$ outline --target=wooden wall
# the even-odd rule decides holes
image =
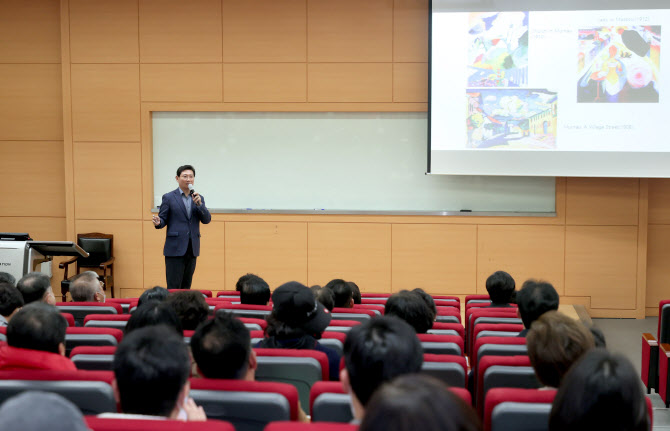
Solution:
[[[0,121],[0,155],[10,157],[10,178],[30,190],[30,200],[6,199],[0,210],[1,222],[11,230],[26,230],[44,239],[73,239],[78,232],[101,231],[115,234],[117,295],[138,295],[144,288],[164,283],[162,248],[165,231],[156,231],[151,223],[152,185],[151,112],[164,110],[323,111],[426,111],[427,105],[427,0],[190,0],[71,0],[21,3],[0,0]],[[664,284],[670,277],[666,257],[670,257],[670,208],[670,182],[663,180],[570,178],[557,180],[557,218],[282,215],[215,215],[211,224],[202,228],[202,250],[193,286],[216,290],[231,289],[239,275],[256,271],[273,286],[292,278],[310,284],[323,284],[335,276],[354,280],[366,291],[391,291],[422,286],[432,293],[465,294],[484,292],[484,278],[497,269],[507,269],[520,283],[529,276],[550,280],[567,303],[585,304],[594,316],[641,317],[666,296]]]

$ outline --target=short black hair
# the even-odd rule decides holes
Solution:
[[[50,280],[48,276],[40,272],[30,272],[24,276],[18,281],[17,286],[23,297],[25,305],[37,301],[41,301],[48,290],[51,286]]]
[[[310,289],[314,295],[315,299],[323,305],[327,310],[332,311],[334,307],[334,298],[333,294],[331,290],[320,286],[316,285],[310,287]]]
[[[496,271],[486,279],[486,289],[493,304],[509,304],[510,301],[514,293],[515,287],[515,282],[511,275],[504,271]]]
[[[620,431],[646,431],[650,429],[650,424],[645,397],[638,374],[628,359],[621,355],[609,352],[604,349],[593,349],[585,354],[579,361],[574,364],[564,378],[555,396],[549,420],[549,431],[589,431],[597,429]]]
[[[348,306],[350,302],[353,298],[353,289],[347,282],[342,279],[333,279],[327,283],[324,287],[331,290],[333,294],[334,300],[334,307],[339,308]]]
[[[353,294],[354,304],[361,304],[362,302],[362,296],[360,290],[358,286],[355,282],[349,281],[347,281],[347,283],[352,289]]]
[[[7,272],[4,272],[0,271],[0,282],[5,282],[10,284],[15,287],[16,285],[16,281],[15,277],[11,274]]]
[[[437,310],[435,302],[432,296],[426,292],[421,288],[414,288],[411,292],[416,294],[422,298],[430,310],[433,315],[431,321],[434,321],[437,315]]]
[[[261,305],[267,305],[271,296],[270,288],[267,282],[257,275],[251,274],[247,274],[244,280],[241,284],[240,293],[240,300],[242,304]]]
[[[122,413],[162,416],[169,416],[177,404],[179,395],[187,380],[190,373],[190,357],[184,340],[168,327],[160,325],[141,328],[123,338],[114,355],[113,367],[118,389]]]
[[[60,313],[56,307],[40,302],[35,302],[25,306],[13,316],[8,325],[7,330],[7,344],[13,347],[59,353],[59,345],[65,342],[65,337],[67,325],[67,321]]]
[[[85,272],[78,274],[70,280],[70,293],[73,302],[91,302],[95,300],[95,295],[100,287],[98,276],[98,274],[92,271],[85,271]]]
[[[150,289],[145,290],[140,296],[138,300],[138,306],[140,306],[144,303],[148,301],[155,300],[160,302],[164,300],[168,297],[169,293],[167,289],[160,286],[155,286]]]
[[[209,314],[209,307],[201,292],[193,290],[171,293],[165,301],[165,303],[173,308],[179,319],[184,330],[195,330],[200,323],[206,320]]]
[[[204,322],[197,328],[191,339],[190,344],[194,359],[204,377],[220,379],[241,379],[247,371],[249,357],[251,352],[251,343],[249,331],[242,322],[231,314],[221,310],[216,313],[215,317]]]
[[[547,311],[558,310],[559,306],[559,296],[555,289],[550,283],[543,281],[538,281],[530,279],[523,283],[522,288],[516,293],[516,302],[518,306],[519,314],[526,329],[530,328],[531,324]]]
[[[348,332],[344,345],[344,359],[351,387],[361,404],[365,406],[376,389],[382,384],[400,375],[419,372],[423,362],[423,348],[413,328],[405,322],[395,317],[385,316],[379,316],[355,326]]]
[[[178,167],[176,176],[179,177],[183,171],[187,170],[191,170],[193,173],[194,178],[196,173],[193,166],[189,164],[188,164]]]
[[[24,303],[22,295],[14,285],[8,282],[0,282],[0,315],[7,317],[11,315],[17,308],[23,307]]]
[[[137,307],[130,317],[124,329],[124,335],[126,336],[135,330],[150,326],[163,325],[170,327],[178,334],[183,336],[183,329],[180,321],[176,313],[173,308],[161,302],[153,300],[145,303]]]
[[[417,293],[406,290],[402,290],[389,297],[385,305],[384,315],[393,316],[397,317],[405,321],[412,326],[417,333],[425,333],[432,327],[435,316],[428,306],[423,298]]]

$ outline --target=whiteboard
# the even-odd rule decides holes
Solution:
[[[176,188],[176,168],[184,164],[192,164],[196,170],[195,189],[205,197],[208,208],[225,212],[264,210],[268,211],[419,212],[433,213],[457,211],[554,213],[555,209],[555,177],[509,177],[426,175],[427,157],[427,114],[412,112],[355,113],[327,112],[154,112],[152,116],[154,205],[159,205],[163,194]]]

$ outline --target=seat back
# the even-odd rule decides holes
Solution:
[[[239,318],[239,317],[261,319],[265,319],[269,315],[272,310],[272,306],[240,304],[234,304],[227,302],[223,302],[215,306],[215,314],[219,310],[224,310],[229,313],[230,313]]]
[[[526,388],[531,389],[543,387],[537,379],[533,369],[527,356],[487,356],[481,360],[477,371],[476,390],[476,406],[479,413],[483,414],[484,403],[487,392],[491,389],[496,387],[519,388]]]
[[[90,314],[85,316],[83,327],[106,328],[114,328],[124,330],[130,316],[130,314]]]
[[[344,390],[341,382],[330,382],[323,381],[314,383],[310,391],[310,411],[312,422],[332,422],[349,423],[353,418],[351,409],[350,396]]]
[[[467,388],[467,365],[465,357],[458,355],[447,355],[425,353],[421,372],[435,377],[449,385],[454,387]]]
[[[176,293],[186,291],[190,291],[192,290],[201,292],[205,298],[212,298],[212,292],[211,290],[193,289],[169,289],[167,290],[171,293]]]
[[[72,350],[78,346],[117,346],[121,341],[123,337],[123,333],[121,330],[112,328],[97,328],[75,327],[67,327],[65,341],[66,349],[66,355],[69,356]]]
[[[366,310],[370,310],[374,311],[376,315],[383,315],[384,313],[385,308],[383,305],[377,304],[354,304],[352,309],[355,310],[363,309]]]
[[[339,423],[327,423],[321,422],[317,424],[307,423],[281,422],[275,422],[268,424],[264,431],[358,431],[358,425]]]
[[[130,309],[131,303],[134,301],[138,301],[138,298],[107,298],[105,303],[116,303],[122,306],[122,311],[124,314],[128,314]]]
[[[72,314],[75,320],[76,326],[83,326],[85,317],[89,314],[122,314],[123,310],[120,304],[116,303],[79,302],[57,302],[56,307],[62,312]]]
[[[417,334],[417,336],[420,340],[425,353],[456,355],[464,355],[464,348],[463,339],[457,335],[447,335],[425,334]]]
[[[470,363],[473,370],[477,370],[478,363],[481,358],[488,355],[503,356],[508,356],[527,355],[526,337],[506,337],[494,336],[492,337],[480,337],[475,340],[471,356],[470,357]]]
[[[364,322],[368,320],[377,315],[374,311],[365,309],[339,308],[333,308],[331,315],[333,320],[352,320],[360,322]]]
[[[77,260],[77,267],[84,268],[98,267],[100,263],[108,261],[113,256],[113,235],[100,233],[88,233],[86,234],[78,234],[77,239],[78,245],[90,255],[86,258],[80,256]]]
[[[441,334],[443,330],[444,331],[449,330],[456,331],[459,336],[465,340],[465,333],[463,325],[459,323],[434,322],[432,328],[432,329],[428,330],[428,334],[429,333]],[[444,334],[447,335],[449,334]]]
[[[120,430],[129,431],[196,431],[204,429],[211,431],[236,431],[233,425],[228,422],[210,419],[205,422],[193,421],[195,422],[186,422],[179,420],[166,420],[136,419],[114,418],[102,418],[95,416],[87,416],[85,419],[88,426],[92,431],[116,431]]]
[[[92,370],[111,371],[113,362],[114,355],[116,350],[116,346],[78,346],[72,350],[69,356],[72,361],[78,369],[85,370]]]
[[[524,431],[547,430],[550,410],[557,390],[522,389],[514,388],[494,388],[489,391],[486,398],[484,417],[484,431],[490,431],[494,430],[501,431],[514,431],[519,430]]]

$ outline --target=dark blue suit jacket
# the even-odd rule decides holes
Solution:
[[[167,226],[166,239],[164,249],[164,256],[181,256],[185,255],[188,245],[190,239],[192,243],[193,256],[199,256],[200,246],[200,232],[199,228],[200,222],[207,225],[211,220],[211,215],[205,204],[204,198],[201,194],[202,203],[199,207],[192,203],[191,217],[189,218],[181,196],[181,191],[178,187],[177,189],[162,196],[162,200],[159,211],[159,215],[161,222],[155,229],[160,229]]]

